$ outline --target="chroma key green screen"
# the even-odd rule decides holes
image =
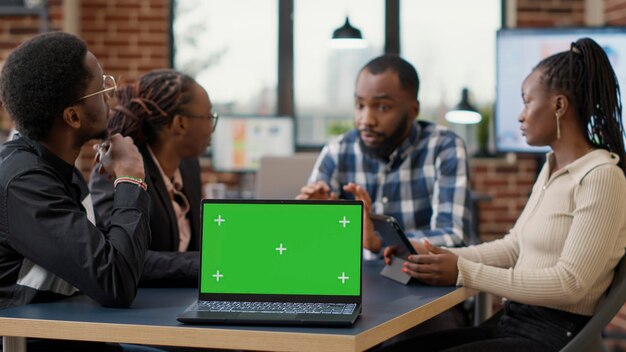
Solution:
[[[345,204],[293,203],[278,204],[268,203],[205,203],[202,210],[203,234],[202,244],[201,293],[264,294],[291,294],[338,295],[355,296],[360,294],[361,236],[362,207],[360,203]]]

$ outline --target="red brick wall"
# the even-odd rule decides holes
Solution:
[[[517,27],[544,27],[567,26],[583,26],[585,18],[585,0],[517,0]]]
[[[0,15],[0,67],[10,52],[22,42],[40,32],[40,19],[38,15]],[[62,0],[49,0],[49,25],[51,29],[58,30],[62,28],[63,15],[61,10]],[[7,131],[10,127],[10,123],[4,110],[0,109],[0,131]]]
[[[489,241],[498,238],[507,233],[514,223],[525,205],[536,177],[537,169],[537,162],[535,156],[525,155],[520,155],[511,163],[503,158],[475,159],[470,160],[470,170],[473,190],[479,193],[489,195],[492,199],[479,202],[479,233],[482,241]]]
[[[39,33],[40,21],[38,15],[0,15],[0,66],[12,49],[19,45],[20,43],[38,33]],[[60,30],[62,27],[63,15],[61,10],[62,0],[49,0],[49,10],[50,28],[54,30]]]
[[[153,69],[169,67],[169,15],[169,0],[82,0],[80,11],[81,15],[80,24],[81,31],[80,36],[86,41],[90,51],[97,57],[105,72],[119,79],[130,81]],[[76,166],[82,171],[84,176],[88,180],[94,154],[92,147],[88,145],[83,148]]]
[[[98,58],[105,72],[131,81],[151,69],[169,67],[169,0],[81,0],[80,36],[86,41],[89,48]],[[10,51],[20,43],[39,32],[39,17],[35,15],[0,16],[0,66]],[[50,29],[61,30],[63,26],[63,0],[49,0]],[[87,176],[91,165],[92,152],[88,147],[83,150],[84,156],[77,161],[77,165]],[[2,130],[7,130],[9,126],[6,114],[2,111]]]
[[[158,68],[164,68],[169,66],[169,0],[144,0],[140,1],[118,0],[82,0],[81,5],[81,36],[88,44],[89,48],[99,60],[105,72],[131,81],[146,72]]]
[[[626,0],[604,0],[604,11],[606,23],[607,25],[622,26],[626,25]]]

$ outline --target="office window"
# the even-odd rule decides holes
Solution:
[[[174,67],[194,77],[207,90],[214,105],[214,110],[222,114],[241,114],[272,115],[276,113],[277,61],[278,43],[278,0],[238,0],[234,1],[212,0],[175,0],[174,5],[173,32],[174,40]]]
[[[26,3],[25,0],[0,0],[0,7],[3,6],[12,6],[29,7],[35,7],[33,6],[38,4],[32,4],[32,1]]]
[[[382,53],[384,49],[384,0],[367,0],[339,3],[335,0],[294,0],[294,94],[297,123],[297,143],[301,145],[323,145],[329,138],[353,127],[353,105],[354,85],[358,71],[366,62]],[[347,14],[352,25],[361,30],[363,36],[368,42],[368,47],[364,49],[332,49],[329,43],[334,30],[344,24]]]
[[[405,0],[400,3],[400,22],[401,54],[417,68],[420,79],[420,87],[419,98],[421,102],[421,118],[442,122],[443,116],[447,109],[455,105],[460,101],[462,88],[467,86],[474,101],[477,105],[493,104],[495,97],[495,49],[496,31],[501,27],[501,0],[462,1],[458,0]]]

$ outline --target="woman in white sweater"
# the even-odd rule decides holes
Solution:
[[[559,53],[542,60],[524,81],[522,87],[523,109],[518,119],[523,134],[530,145],[552,147],[526,206],[509,234],[499,240],[465,248],[444,249],[432,246],[428,243],[413,243],[420,254],[411,257],[402,270],[422,282],[435,285],[461,285],[507,298],[504,309],[487,324],[478,327],[446,331],[389,346],[389,350],[450,351],[557,351],[576,335],[593,314],[613,278],[614,268],[623,255],[626,242],[626,190],[624,137],[619,88],[615,74],[603,49],[591,39],[584,38],[572,43],[570,51]],[[389,263],[393,250],[387,247],[384,259]]]

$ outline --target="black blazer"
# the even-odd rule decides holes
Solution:
[[[143,157],[145,172],[145,179],[150,197],[150,224],[152,240],[145,261],[141,282],[141,286],[192,286],[198,284],[200,231],[201,183],[199,162],[197,158],[188,158],[182,160],[179,167],[183,181],[182,193],[186,195],[190,205],[190,209],[187,215],[190,225],[190,241],[187,252],[178,252],[179,238],[178,226],[175,214],[162,177],[147,148],[143,146],[138,149]],[[108,180],[108,174],[101,175],[94,169],[91,175],[89,186],[95,211],[100,223],[109,226],[114,193],[112,180]]]

